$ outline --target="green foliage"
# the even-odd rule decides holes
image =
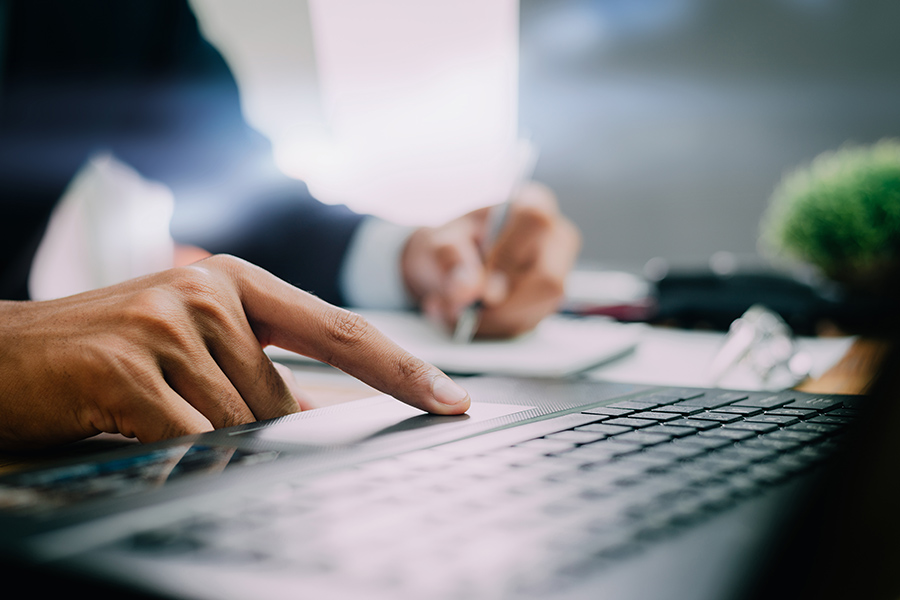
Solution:
[[[768,209],[762,220],[760,243],[763,250],[813,264],[832,277],[843,278],[852,273],[862,274],[876,271],[900,258],[900,140],[884,140],[870,147],[850,146],[820,155],[808,166],[786,176],[774,192]]]

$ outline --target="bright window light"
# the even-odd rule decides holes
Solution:
[[[305,180],[317,197],[404,223],[438,223],[473,208],[502,200],[510,187],[515,169],[514,149],[517,136],[518,54],[518,0],[426,0],[259,0],[251,4],[240,0],[191,0],[207,37],[221,49],[239,81],[246,118],[273,140],[278,166],[287,174]]]

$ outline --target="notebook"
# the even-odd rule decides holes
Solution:
[[[464,379],[474,401],[468,415],[430,416],[383,395],[273,420],[127,449],[0,478],[0,552],[11,577],[27,573],[35,591],[83,589],[143,597],[188,598],[454,598],[501,599],[662,598],[746,598],[772,554],[773,535],[784,532],[804,496],[862,420],[869,400],[859,397],[642,386],[577,379],[490,377]],[[799,579],[817,571],[801,559],[815,556],[805,548],[786,561],[800,566]],[[839,526],[843,513],[829,513],[822,523]],[[777,598],[780,582],[762,595]]]
[[[360,312],[369,322],[409,352],[449,373],[460,374],[524,375],[535,377],[559,377],[575,374],[623,356],[634,350],[647,328],[642,324],[619,323],[603,317],[570,317],[556,314],[547,317],[533,330],[516,338],[499,340],[475,340],[470,343],[457,343],[452,340],[451,334],[415,312],[366,310]],[[266,350],[272,359],[284,362],[306,362],[312,359],[278,348],[270,347]]]

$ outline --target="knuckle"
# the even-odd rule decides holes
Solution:
[[[203,265],[192,265],[174,270],[175,276],[171,284],[180,296],[190,301],[217,295],[221,284],[217,275]]]
[[[496,246],[494,250],[492,258],[492,263],[494,267],[507,272],[513,275],[523,272],[531,270],[536,263],[538,258],[537,254],[530,248],[526,246],[520,246],[507,243]]]
[[[326,319],[325,331],[331,341],[340,345],[349,346],[358,345],[368,336],[369,326],[365,318],[358,314],[344,309],[334,309]]]
[[[227,254],[216,254],[190,266],[204,266],[214,270],[230,271],[242,268],[249,263],[235,256]]]
[[[516,221],[519,229],[525,235],[531,236],[540,234],[551,229],[554,222],[554,218],[552,214],[547,211],[546,208],[540,205],[529,204],[519,207]]]
[[[183,348],[190,347],[192,337],[191,332],[192,324],[186,313],[185,306],[178,298],[168,290],[159,288],[150,288],[139,292],[131,300],[126,310],[126,319],[136,338],[150,344],[161,342]]]
[[[196,317],[200,317],[203,322],[229,323],[234,312],[234,306],[241,304],[235,292],[224,283],[221,277],[214,272],[201,266],[192,265],[184,268],[172,284],[177,296],[176,302],[183,303],[183,307]]]
[[[154,287],[139,291],[129,301],[126,310],[127,316],[133,321],[152,328],[166,329],[175,321],[178,310],[178,304],[170,292],[162,288]]]
[[[218,289],[237,289],[245,277],[252,272],[261,270],[260,268],[236,256],[225,254],[217,254],[183,268],[192,269],[203,275],[194,275],[200,277],[205,276],[210,283]]]
[[[428,369],[424,361],[410,354],[404,352],[397,360],[396,365],[396,371],[399,377],[404,380],[417,379],[425,375]]]
[[[221,410],[221,420],[220,427],[225,428],[240,424],[244,424],[247,420],[243,415],[243,414],[235,405],[231,398],[225,398],[220,402]]]

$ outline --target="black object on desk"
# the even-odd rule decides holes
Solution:
[[[890,306],[878,298],[851,294],[832,283],[816,284],[806,282],[787,274],[775,271],[749,271],[720,275],[707,268],[670,272],[655,282],[655,309],[652,321],[659,323],[670,323],[683,327],[702,327],[725,330],[751,306],[761,304],[780,315],[798,335],[815,335],[821,322],[828,321],[853,334],[876,330],[890,312]]]

